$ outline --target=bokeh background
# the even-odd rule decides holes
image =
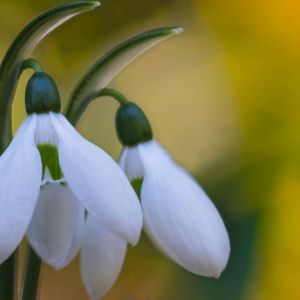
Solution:
[[[139,104],[150,118],[156,138],[167,147],[174,157],[194,174],[214,201],[224,217],[231,238],[232,252],[228,266],[219,280],[194,276],[165,258],[144,236],[137,247],[129,249],[125,265],[117,282],[105,300],[121,299],[136,300],[265,300],[300,299],[300,121],[300,2],[291,0],[229,1],[219,0],[103,0],[101,7],[90,13],[76,17],[54,32],[40,44],[33,56],[41,61],[46,71],[55,77],[65,101],[82,74],[94,60],[118,42],[143,31],[157,27],[179,25],[185,27],[185,32],[155,47],[135,61],[114,79],[110,86],[119,89]],[[83,134],[117,158],[121,149],[114,130],[114,115],[117,105],[110,99],[103,99],[92,104],[83,116],[78,127]],[[26,23],[42,11],[62,2],[54,0],[5,0],[0,2],[0,53],[2,57],[15,36]],[[87,300],[80,276],[77,258],[70,266],[58,272],[44,265],[40,293],[40,300]],[[20,81],[14,106],[14,129],[24,117],[24,86],[30,75],[29,70]]]

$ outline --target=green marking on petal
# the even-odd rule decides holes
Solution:
[[[45,171],[48,170],[53,180],[58,180],[63,178],[63,174],[60,167],[59,162],[58,155],[58,151],[56,146],[49,144],[40,144],[37,146],[40,153],[41,158],[42,162],[42,180],[44,179],[45,175]]]
[[[140,194],[143,181],[143,178],[136,178],[138,179],[133,179],[131,182],[131,184],[136,193],[139,198],[140,198]]]

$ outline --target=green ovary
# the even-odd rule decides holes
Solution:
[[[40,144],[37,146],[40,153],[41,158],[42,162],[42,181],[44,178],[46,169],[48,169],[52,179],[54,180],[58,180],[63,178],[63,174],[60,167],[59,162],[58,155],[58,151],[56,146],[49,144]]]

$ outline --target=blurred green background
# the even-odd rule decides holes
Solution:
[[[55,77],[65,102],[73,87],[87,67],[101,54],[120,41],[143,31],[157,27],[179,25],[185,27],[185,32],[152,49],[127,67],[111,84],[142,106],[152,123],[156,138],[165,145],[175,158],[195,175],[221,211],[230,234],[232,251],[228,266],[219,280],[203,278],[188,273],[167,259],[143,237],[138,247],[129,249],[124,268],[116,284],[105,299],[150,300],[228,300],[265,300],[300,299],[300,136],[299,112],[300,108],[300,2],[291,0],[258,1],[190,0],[112,0],[104,1],[99,9],[73,19],[46,38],[32,56],[41,61],[46,71]],[[117,105],[108,98],[92,104],[81,119],[79,129],[84,135],[117,158],[121,149],[114,131],[114,115]],[[0,52],[2,56],[20,29],[41,11],[63,2],[54,0],[0,1]],[[77,260],[59,273],[44,265],[39,299],[87,300],[80,278]],[[14,129],[24,117],[24,86],[30,75],[28,70],[20,82],[14,107]]]

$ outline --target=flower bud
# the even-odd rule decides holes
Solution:
[[[38,72],[33,75],[28,82],[26,87],[25,98],[25,103],[27,114],[36,113],[45,113],[50,111],[55,112],[60,112],[60,96],[56,85],[52,78],[47,74],[42,72]]]
[[[117,112],[116,117],[116,128],[119,139],[122,144],[126,146],[134,146],[139,143],[151,140],[153,136],[151,127],[149,122],[143,111],[135,104],[131,102],[126,102],[120,106]]]

